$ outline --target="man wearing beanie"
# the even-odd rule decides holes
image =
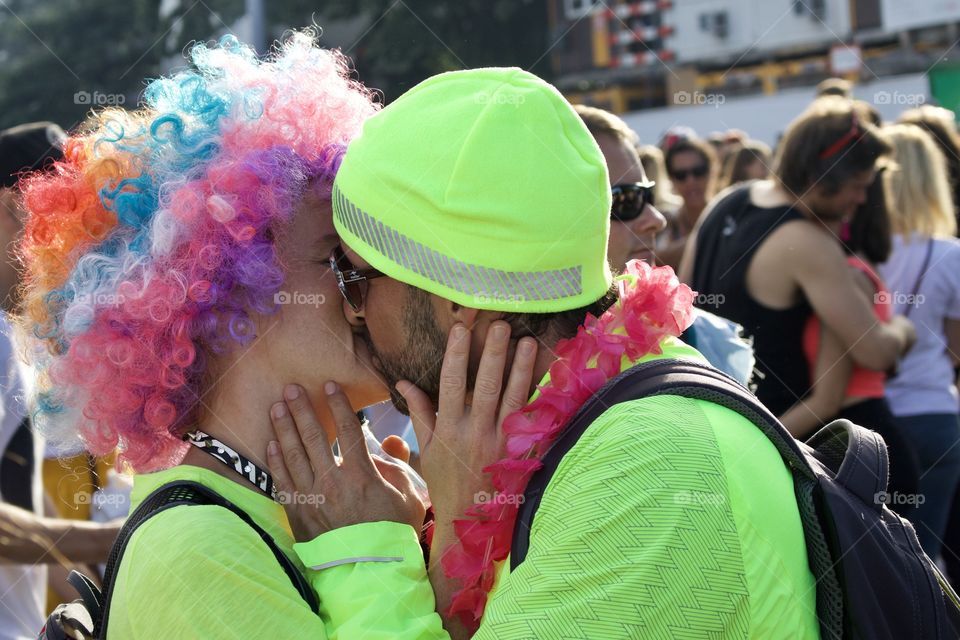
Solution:
[[[330,259],[343,294],[345,314],[370,349],[372,361],[391,386],[394,404],[413,418],[436,519],[428,570],[449,634],[488,639],[818,637],[815,597],[791,475],[771,442],[741,415],[708,401],[665,395],[619,403],[607,409],[571,445],[549,479],[529,531],[513,531],[526,485],[563,427],[597,389],[637,363],[664,357],[703,358],[676,337],[690,324],[692,294],[669,269],[632,261],[623,276],[613,277],[607,261],[612,192],[603,155],[581,119],[553,86],[520,69],[479,69],[442,74],[428,79],[368,120],[348,149],[333,187],[334,222],[343,242]],[[521,563],[515,541],[528,537]]]

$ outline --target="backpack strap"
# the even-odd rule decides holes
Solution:
[[[231,502],[201,484],[190,481],[174,481],[160,487],[150,494],[128,518],[122,528],[111,550],[104,575],[102,595],[97,591],[95,598],[100,606],[94,620],[97,637],[105,640],[112,593],[118,568],[126,547],[135,530],[145,521],[161,512],[180,505],[215,505],[231,511],[253,529],[270,549],[298,592],[314,613],[318,613],[319,605],[313,589],[290,559],[276,544],[270,535],[264,530],[245,512]]]
[[[542,459],[542,466],[531,478],[526,488],[513,533],[510,559],[512,572],[525,559],[528,550],[530,528],[546,487],[566,453],[574,446],[589,426],[608,409],[615,404],[656,395],[673,395],[706,400],[731,409],[751,421],[767,436],[790,467],[796,472],[815,483],[816,476],[800,444],[755,396],[733,379],[713,367],[694,360],[682,359],[657,359],[638,364],[610,380],[583,405]]]

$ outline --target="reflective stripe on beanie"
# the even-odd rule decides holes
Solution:
[[[333,213],[337,221],[363,242],[399,266],[414,272],[435,283],[461,293],[479,298],[531,300],[539,301],[572,298],[582,294],[582,266],[577,265],[566,268],[542,271],[505,271],[464,262],[442,254],[410,238],[385,224],[351,202],[335,184],[333,194]]]

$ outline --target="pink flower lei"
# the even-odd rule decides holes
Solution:
[[[620,373],[623,356],[636,360],[650,353],[661,354],[660,343],[665,336],[678,336],[692,323],[694,294],[688,286],[681,284],[670,266],[654,267],[635,259],[626,265],[625,274],[615,279],[620,293],[618,302],[599,318],[589,315],[574,338],[561,341],[554,348],[557,358],[549,370],[549,383],[538,388],[539,394],[529,405],[507,417],[503,425],[506,441],[506,457],[484,468],[499,495],[521,497],[531,476],[541,465],[541,458],[575,412],[610,379]],[[519,499],[491,500],[474,506],[465,512],[467,519],[454,520],[454,530],[458,540],[443,556],[442,566],[446,575],[461,582],[462,588],[455,593],[448,614],[459,616],[472,632],[477,629],[495,578],[496,564],[508,558],[514,525],[519,509]]]

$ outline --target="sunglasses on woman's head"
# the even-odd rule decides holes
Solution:
[[[631,221],[639,217],[647,205],[653,205],[654,199],[653,189],[655,182],[649,181],[644,183],[625,183],[614,185],[612,189],[613,202],[611,212],[611,218],[623,222]]]
[[[358,269],[352,265],[339,245],[332,250],[329,260],[331,269],[336,279],[339,291],[354,312],[359,312],[363,306],[367,281],[385,275],[375,269]]]
[[[688,169],[678,170],[670,174],[671,179],[676,182],[684,182],[689,177],[701,178],[707,176],[709,169],[705,164]]]

